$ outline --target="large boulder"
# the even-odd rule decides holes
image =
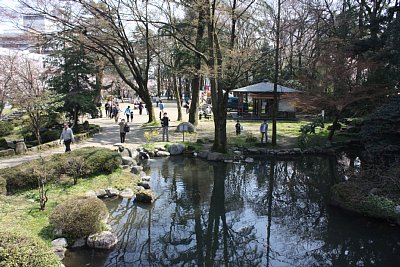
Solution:
[[[27,152],[27,148],[25,142],[16,142],[15,148],[15,152],[17,155],[21,154],[25,154]]]
[[[169,151],[171,155],[178,155],[182,154],[185,150],[185,146],[186,145],[178,143],[180,144],[173,144],[169,147]]]
[[[109,231],[104,231],[102,232],[90,235],[87,240],[87,245],[92,248],[103,249],[110,249],[116,245],[118,241],[118,237]]]
[[[64,238],[59,238],[57,239],[56,239],[51,242],[53,248],[54,254],[58,256],[60,260],[63,260],[65,256],[66,248],[68,245],[67,240]]]
[[[143,203],[153,203],[155,199],[154,192],[153,192],[150,190],[141,190],[136,194],[136,197],[135,201]]]

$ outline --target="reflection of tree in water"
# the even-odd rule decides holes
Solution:
[[[163,178],[153,185],[154,191],[164,197],[155,203],[158,212],[152,212],[153,208],[145,210],[129,202],[122,202],[120,206],[112,210],[114,225],[120,225],[118,235],[122,238],[121,248],[112,253],[110,266],[117,262],[119,266],[161,265],[170,266],[316,266],[347,266],[349,262],[355,265],[365,251],[369,255],[364,255],[365,263],[369,260],[381,261],[385,254],[376,251],[376,246],[366,238],[351,233],[358,229],[347,229],[349,224],[331,211],[326,209],[326,195],[331,185],[337,178],[331,174],[336,167],[335,162],[327,158],[305,157],[288,161],[266,161],[255,164],[225,164],[219,163],[214,165],[194,159],[163,160],[159,168]],[[395,249],[400,249],[394,236],[391,247]],[[129,260],[129,250],[134,254]],[[372,231],[367,226],[365,232]],[[382,248],[388,248],[382,243]]]
[[[160,263],[166,265],[185,264],[201,266],[219,266],[223,264],[229,266],[257,265],[262,256],[258,250],[255,242],[256,238],[252,232],[253,227],[243,227],[238,230],[234,228],[234,224],[240,220],[240,214],[234,215],[227,221],[225,206],[225,179],[227,171],[227,166],[220,164],[212,167],[207,174],[213,176],[213,186],[210,198],[210,205],[208,209],[206,202],[200,201],[205,197],[202,189],[201,176],[199,170],[204,171],[204,165],[199,168],[196,167],[197,161],[185,162],[184,166],[191,165],[190,171],[185,172],[185,190],[186,194],[178,194],[177,187],[172,186],[176,193],[170,195],[177,204],[171,217],[171,223],[169,229],[160,240],[163,247],[162,251],[166,251],[157,257]],[[237,189],[237,185],[230,188]],[[233,195],[238,194],[232,190]]]

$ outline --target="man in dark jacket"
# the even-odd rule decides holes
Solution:
[[[166,137],[166,141],[169,142],[169,136],[168,131],[169,123],[170,119],[168,117],[166,112],[165,112],[162,119],[161,120],[162,130],[163,142],[165,141],[165,137]]]

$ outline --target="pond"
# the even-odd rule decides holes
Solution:
[[[126,199],[107,201],[107,205],[110,211],[110,224],[120,240],[115,249],[110,251],[103,251],[84,249],[68,252],[64,263],[66,267],[85,266],[272,266],[395,266],[400,263],[400,229],[385,223],[345,213],[327,205],[330,186],[340,180],[337,170],[336,159],[325,157],[300,157],[288,160],[257,160],[253,163],[240,164],[236,163],[211,163],[193,158],[174,157],[169,159],[149,160],[148,171],[152,178],[151,184],[157,198],[153,206],[142,205]]]

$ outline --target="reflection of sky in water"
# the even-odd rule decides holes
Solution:
[[[151,161],[151,183],[157,199],[154,206],[140,205],[128,200],[106,202],[111,212],[111,223],[120,240],[116,248],[111,253],[95,254],[91,250],[72,252],[66,262],[66,266],[82,266],[89,263],[93,266],[217,266],[225,265],[242,266],[395,266],[400,259],[399,253],[400,244],[397,238],[400,231],[384,224],[349,215],[326,206],[326,195],[330,186],[336,179],[332,172],[336,167],[333,161],[325,158],[309,157],[290,161],[266,162],[242,165],[236,164],[221,164],[211,165],[200,160],[177,158]],[[274,181],[270,182],[271,170],[274,170]]]

